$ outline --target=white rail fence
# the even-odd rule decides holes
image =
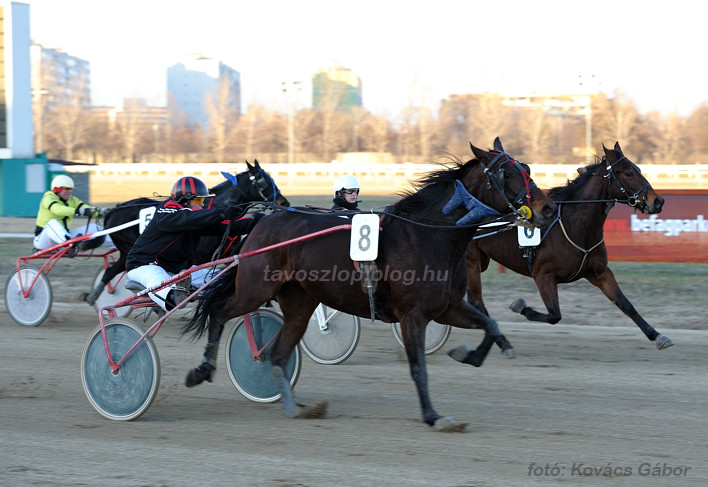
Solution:
[[[411,183],[430,171],[441,169],[439,164],[355,164],[335,163],[263,164],[262,168],[269,172],[281,190],[288,194],[329,194],[332,190],[331,183],[341,174],[352,174],[358,178],[366,192],[372,194],[393,194],[412,187]],[[211,186],[223,181],[222,172],[239,173],[246,170],[245,164],[187,164],[140,163],[136,164],[104,164],[90,167],[68,166],[68,171],[89,173],[93,200],[119,201],[137,195],[148,196],[155,192],[166,195],[175,179],[187,175],[198,177]],[[708,164],[694,165],[643,165],[640,169],[655,189],[708,189]],[[531,164],[532,176],[538,186],[545,189],[566,184],[568,180],[577,177],[577,165]],[[121,196],[116,199],[111,199],[117,193]]]

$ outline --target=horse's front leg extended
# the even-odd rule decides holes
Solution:
[[[93,306],[98,298],[102,293],[109,282],[116,276],[125,270],[125,264],[126,258],[121,251],[119,259],[111,264],[104,272],[101,280],[90,293],[87,294],[84,299],[89,305]]]
[[[452,418],[440,415],[433,408],[428,389],[428,378],[425,360],[425,329],[428,324],[420,319],[410,319],[402,318],[401,323],[401,328],[404,345],[409,364],[410,373],[417,390],[424,422],[438,431],[449,432],[460,432],[465,430],[468,423],[457,423]]]
[[[541,313],[528,306],[523,298],[519,298],[510,305],[510,309],[515,312],[522,314],[530,321],[544,322],[552,324],[558,323],[562,317],[560,309],[558,293],[557,282],[555,274],[541,274],[534,276],[534,280],[537,286],[541,298],[547,310],[547,314]]]
[[[208,332],[208,339],[207,343],[201,364],[197,367],[189,371],[184,384],[188,387],[193,387],[201,383],[205,380],[211,383],[213,379],[216,369],[216,360],[219,346],[219,342],[224,329],[224,322],[214,320],[210,320]]]
[[[498,343],[504,354],[510,358],[515,358],[515,351],[504,335],[499,330],[497,322],[466,301],[462,301],[456,306],[450,308],[436,320],[440,323],[468,329],[475,328],[482,328],[486,331],[483,340],[477,349],[472,350],[467,344],[452,350],[447,355],[460,362],[470,364],[477,367],[481,366],[494,343]]]
[[[588,281],[599,288],[623,313],[630,317],[641,330],[649,340],[654,342],[658,350],[662,350],[670,347],[675,344],[671,338],[658,332],[642,318],[631,303],[621,291],[613,273],[608,267],[605,271],[598,276],[591,276],[587,277]]]

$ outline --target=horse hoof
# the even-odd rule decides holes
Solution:
[[[454,349],[453,349],[448,352],[448,356],[459,362],[464,363],[466,358],[473,351],[468,345],[463,345]]]
[[[460,423],[456,423],[452,418],[448,417],[441,417],[434,421],[433,429],[440,432],[464,432],[469,424],[468,422]]]
[[[325,418],[328,410],[329,401],[325,399],[313,405],[308,407],[298,406],[296,409],[295,417],[299,419],[321,419]]]
[[[212,383],[216,368],[212,365],[207,363],[203,363],[198,367],[189,371],[186,378],[185,383],[186,387],[193,387],[200,384],[205,380]]]
[[[512,311],[517,313],[521,313],[526,306],[525,300],[521,298],[519,298],[510,305],[509,307]]]
[[[502,351],[502,353],[506,358],[511,359],[515,359],[517,355],[515,350],[513,347]]]
[[[665,335],[661,334],[660,334],[656,337],[655,341],[656,347],[659,350],[663,350],[670,347],[674,345],[674,341],[669,337]]]

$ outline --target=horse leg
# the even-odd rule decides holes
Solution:
[[[483,301],[482,292],[482,284],[481,273],[487,269],[490,262],[490,257],[484,253],[472,242],[466,253],[467,285],[467,301],[473,306],[489,317],[489,314]],[[494,341],[500,349],[502,354],[511,359],[515,358],[516,354],[512,346],[503,335],[499,335]]]
[[[552,273],[544,273],[533,276],[541,297],[548,312],[547,314],[541,313],[528,306],[523,298],[519,298],[510,305],[511,310],[521,314],[531,321],[546,322],[552,324],[558,323],[561,319],[561,314],[558,294],[557,281]]]
[[[247,298],[245,293],[239,293],[237,284],[237,291],[230,297],[226,303],[220,302],[214,303],[209,314],[207,341],[202,361],[199,366],[189,371],[185,380],[185,385],[191,388],[205,381],[212,382],[216,369],[216,361],[219,343],[226,322],[235,317],[257,309],[268,297],[263,298],[257,293],[252,293]],[[265,290],[264,286],[257,290]]]
[[[400,320],[402,336],[407,357],[411,376],[416,386],[424,422],[437,430],[449,432],[456,431],[462,431],[466,428],[468,423],[457,423],[451,418],[440,415],[433,408],[428,389],[428,378],[425,357],[425,329],[427,324],[421,317],[402,316]]]
[[[116,276],[125,270],[125,266],[127,253],[121,251],[119,259],[114,262],[105,270],[100,283],[98,283],[92,291],[86,295],[85,300],[89,305],[93,306],[95,302],[104,290],[106,285]]]
[[[586,276],[587,280],[598,288],[626,315],[632,319],[650,341],[654,341],[658,350],[662,350],[670,347],[675,344],[671,338],[658,332],[642,318],[631,303],[621,291],[613,273],[609,267],[606,267],[604,271],[598,275]]]
[[[212,320],[210,320],[208,331],[207,345],[206,345],[201,364],[197,367],[189,371],[185,380],[186,387],[193,387],[200,384],[205,381],[211,383],[215,374],[216,368],[216,360],[219,346],[219,342],[224,329],[224,322]]]
[[[452,350],[447,355],[460,362],[467,363],[477,367],[481,366],[494,343],[502,343],[503,347],[515,355],[512,346],[500,331],[498,327],[497,322],[467,302],[462,300],[457,306],[451,307],[435,320],[440,323],[468,329],[475,328],[483,328],[486,333],[480,345],[474,351],[465,345]]]
[[[280,394],[285,417],[312,418],[323,418],[326,414],[328,403],[327,399],[309,407],[301,404],[297,404],[288,379],[285,373],[285,369],[292,353],[306,331],[309,320],[318,304],[316,300],[306,293],[300,285],[293,283],[286,283],[281,289],[277,297],[278,302],[283,312],[283,326],[270,354],[271,366],[271,374]]]

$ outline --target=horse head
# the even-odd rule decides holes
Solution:
[[[263,201],[273,203],[284,206],[290,206],[289,202],[279,189],[270,174],[261,168],[260,165],[256,159],[253,166],[246,160],[248,170],[234,176],[234,175],[224,172],[221,174],[229,181],[219,185],[213,189],[219,199],[218,205],[225,207],[238,205],[246,202],[259,201]]]
[[[505,152],[498,136],[494,141],[494,149],[490,151],[479,149],[470,143],[471,149],[476,159],[466,162],[470,169],[462,179],[462,183],[471,194],[475,194],[486,204],[501,213],[513,212],[536,227],[541,227],[551,222],[555,215],[557,208],[556,203],[537,187],[531,178],[529,166],[516,160]]]
[[[625,202],[630,206],[639,209],[642,213],[651,214],[660,213],[664,203],[664,199],[658,195],[651,185],[642,174],[638,166],[628,159],[623,153],[617,141],[613,149],[608,149],[603,145],[604,156],[603,160],[606,173],[599,173],[609,181],[609,197]]]

